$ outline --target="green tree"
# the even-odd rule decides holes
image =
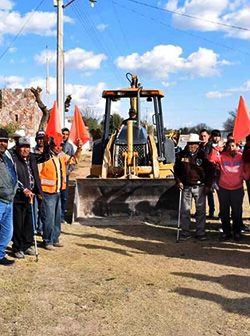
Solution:
[[[2,128],[6,130],[8,132],[9,136],[12,136],[16,131],[16,130],[20,128],[20,125],[17,123],[11,122],[6,125],[5,126],[0,124],[0,128]]]
[[[123,119],[118,113],[113,113],[112,116],[112,126],[114,130],[118,129],[121,126]]]
[[[100,122],[99,123],[99,118],[97,114],[92,108],[88,107],[85,108],[85,109],[81,111],[83,116],[83,119],[85,124],[88,128],[89,132],[93,139],[94,140],[95,140],[101,137],[102,131],[102,126]]]
[[[180,128],[181,135],[182,134],[187,134],[194,133],[199,134],[202,129],[208,129],[206,130],[210,131],[213,129],[205,123],[200,123],[196,125],[191,127],[186,127]]]

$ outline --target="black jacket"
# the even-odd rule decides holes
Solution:
[[[178,183],[182,182],[184,186],[189,186],[201,184],[205,184],[207,187],[211,187],[213,180],[214,172],[214,168],[212,163],[207,160],[205,152],[199,149],[195,154],[191,154],[186,148],[180,152],[177,156],[176,161],[174,167],[174,172],[177,184]]]
[[[23,190],[26,189],[30,189],[34,194],[39,195],[42,197],[43,193],[41,186],[41,185],[37,164],[36,156],[34,153],[30,153],[29,157],[26,159],[30,162],[29,163],[34,180],[34,188],[31,190],[31,188],[29,178],[28,168],[26,163],[24,159],[17,154],[19,153],[15,153],[15,155],[13,155],[13,159],[16,165],[18,181],[18,187],[14,200],[14,202],[27,202],[30,200],[24,195]]]

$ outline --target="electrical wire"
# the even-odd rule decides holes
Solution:
[[[119,12],[116,8],[115,4],[112,0],[112,7],[114,12],[114,16],[116,19],[117,20],[120,31],[121,31],[125,46],[126,44],[128,48],[131,49],[129,41],[129,38],[128,40],[122,26],[119,14]]]
[[[147,7],[155,9],[161,11],[177,15],[185,17],[192,19],[210,23],[233,29],[246,31],[250,31],[250,29],[243,27],[239,27],[241,26],[227,24],[210,20],[202,18],[187,14],[178,12],[179,11],[174,11],[166,9],[156,6],[147,4],[143,2],[135,0],[126,0],[140,5]]]
[[[246,51],[242,50],[238,48],[236,49],[234,48],[219,42],[214,41],[216,40],[211,40],[207,38],[205,38],[191,32],[186,31],[178,28],[175,28],[158,19],[152,18],[154,17],[147,16],[135,10],[120,4],[114,0],[112,0],[112,2],[119,6],[136,14],[140,16],[151,20],[166,27],[179,32],[186,35],[191,36],[209,43],[213,45],[216,45],[225,49],[227,49],[233,51],[237,53],[241,53],[241,54],[249,56],[250,54]]]
[[[95,27],[89,16],[84,13],[84,11],[83,10],[83,14],[78,7],[80,5],[78,5],[74,2],[73,4],[72,2],[72,7],[81,24],[83,28],[87,33],[89,37],[91,37],[92,40],[98,49],[104,51],[106,55],[107,54],[108,57],[107,62],[111,65],[111,69],[115,69],[115,71],[112,71],[113,75],[115,76],[118,81],[120,81],[120,75],[118,71],[114,65],[111,61],[112,57],[113,57],[112,53],[107,46],[103,43],[102,39],[100,39],[98,35],[99,33]]]
[[[46,0],[41,0],[38,4],[33,10],[32,8],[32,12],[31,14],[24,23],[8,45],[0,55],[0,61],[3,58],[13,45],[14,43],[22,33],[27,24],[28,24],[35,13],[42,5],[45,1]]]

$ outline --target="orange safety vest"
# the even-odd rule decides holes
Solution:
[[[56,158],[52,156],[52,158],[42,164],[42,167],[39,175],[40,175],[41,184],[43,192],[50,193],[54,193],[58,192],[58,190],[59,180],[61,186],[60,190],[65,190],[66,188],[66,167],[65,158],[61,157]],[[60,171],[59,173],[55,161],[57,158],[59,161],[60,167]]]

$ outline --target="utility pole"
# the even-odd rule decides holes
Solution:
[[[64,100],[64,48],[63,41],[64,43],[63,36],[63,0],[54,0],[54,6],[57,7],[57,72],[56,79],[57,85],[56,92],[56,96],[58,112],[61,118],[61,122],[63,128],[65,124]]]
[[[64,40],[63,35],[64,37],[63,26],[63,10],[72,3],[77,0],[72,0],[67,3],[64,6],[63,0],[53,0],[54,6],[55,7],[57,7],[57,76],[56,74],[57,82],[57,87],[56,91],[57,101],[57,106],[60,117],[61,115],[61,119],[62,127],[66,126],[65,125],[65,120],[64,99],[65,95],[64,78]],[[93,7],[97,0],[89,0],[91,7]]]

